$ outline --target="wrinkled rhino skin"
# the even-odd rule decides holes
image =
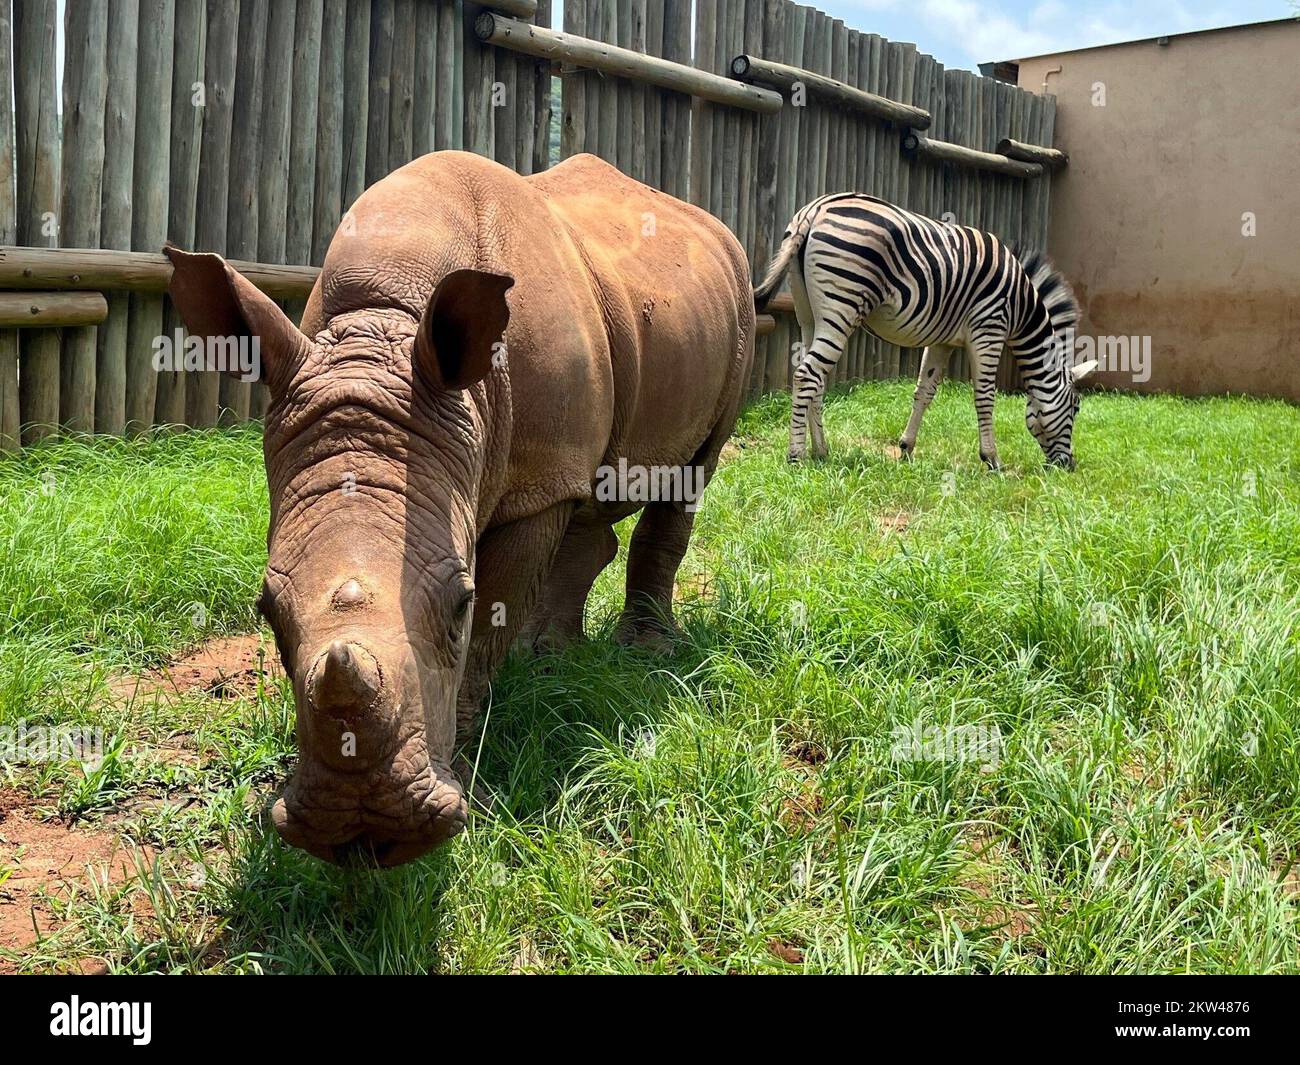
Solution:
[[[330,861],[356,855],[390,866],[410,860],[458,832],[466,818],[465,788],[452,767],[493,674],[512,643],[561,643],[581,635],[582,609],[593,580],[618,552],[611,524],[642,509],[630,546],[620,639],[654,645],[672,636],[672,583],[689,538],[694,514],[680,502],[600,501],[593,488],[601,466],[699,466],[708,479],[734,423],[753,352],[754,317],[748,263],[733,235],[712,216],[634,181],[594,156],[578,156],[529,179],[470,153],[440,152],[415,160],[367,190],[342,220],[298,331],[273,303],[218,256],[166,249],[175,267],[170,292],[191,335],[256,338],[268,393],[264,449],[270,499],[269,560],[259,606],[272,628],[295,693],[300,760],[272,816],[284,839]]]

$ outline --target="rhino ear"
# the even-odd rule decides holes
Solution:
[[[311,343],[273,301],[216,253],[190,253],[168,244],[163,251],[174,267],[168,292],[189,335],[205,338],[256,338],[261,375],[274,395],[286,384]],[[228,372],[241,377],[241,370],[234,368]]]
[[[416,370],[434,387],[451,390],[468,388],[491,373],[496,346],[502,339],[509,320],[509,308],[505,294],[514,284],[513,277],[471,269],[461,269],[449,273],[437,285],[422,317],[414,344],[413,361]]]
[[[1098,367],[1098,363],[1095,359],[1071,367],[1070,372],[1074,382],[1077,383],[1085,379],[1094,373]]]

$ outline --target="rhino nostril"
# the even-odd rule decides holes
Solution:
[[[342,640],[335,640],[314,668],[309,684],[309,693],[312,704],[318,709],[335,716],[342,716],[366,709],[373,703],[382,685],[382,680],[377,663],[372,655],[362,647]]]

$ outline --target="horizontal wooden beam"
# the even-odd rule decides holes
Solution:
[[[985,152],[943,141],[931,140],[914,130],[909,130],[902,139],[902,150],[912,155],[934,161],[994,172],[1021,178],[1037,177],[1043,173],[1043,167],[1038,164],[1014,160],[1002,155]]]
[[[763,306],[762,310],[771,316],[780,313],[795,314],[795,307],[793,297],[788,293],[777,293],[770,297]]]
[[[536,16],[537,8],[537,0],[484,0],[482,6],[496,10],[519,19],[532,19]]]
[[[730,71],[733,78],[750,83],[757,83],[787,92],[792,91],[797,84],[802,84],[809,92],[830,102],[881,119],[920,129],[928,128],[932,118],[928,111],[879,96],[817,73],[796,67],[743,54],[731,60]]]
[[[103,291],[157,292],[166,290],[173,267],[163,255],[93,249],[52,249],[0,246],[0,327],[50,327],[97,324],[105,320],[108,311]],[[229,264],[273,298],[306,298],[320,270],[314,267],[269,265],[230,259]],[[756,335],[764,335],[775,328],[775,319],[770,315],[757,315]],[[36,287],[61,291],[27,291]],[[75,287],[94,291],[67,291]]]
[[[0,246],[0,289],[89,289],[101,291],[127,291],[160,292],[166,289],[172,273],[171,264],[162,254],[96,249],[43,248]],[[269,264],[230,260],[230,264],[261,290],[274,298],[285,299],[304,298],[308,296],[319,272],[318,267]]]
[[[1052,148],[1020,142],[1009,138],[1003,138],[998,142],[997,151],[1013,159],[1042,165],[1054,169],[1066,166],[1069,158],[1066,152]]]
[[[37,328],[94,325],[105,321],[108,312],[107,301],[99,291],[31,291],[27,292],[0,292],[0,327]]]
[[[657,86],[717,103],[758,112],[773,113],[781,110],[784,102],[778,93],[741,83],[682,64],[586,38],[529,24],[484,11],[476,18],[475,31],[480,41],[503,48]]]

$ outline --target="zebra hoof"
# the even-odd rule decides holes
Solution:
[[[900,460],[906,462],[911,462],[913,455],[913,445],[904,440],[899,440],[898,447],[900,454]]]
[[[1002,466],[997,456],[991,456],[981,453],[980,458],[990,472],[1002,472]]]
[[[804,456],[803,452],[792,449],[787,453],[787,462],[790,464],[797,464],[803,461]]]

